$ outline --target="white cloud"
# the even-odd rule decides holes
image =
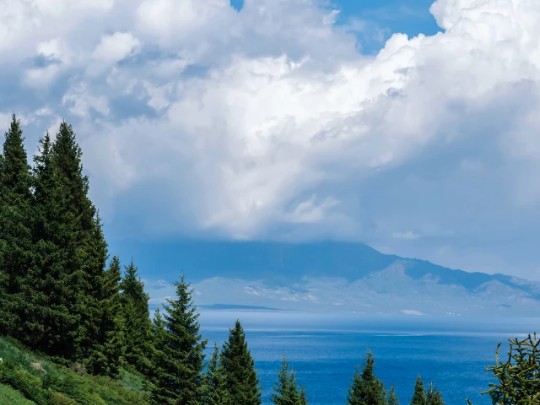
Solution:
[[[114,64],[133,54],[140,45],[140,41],[134,37],[131,33],[125,32],[116,32],[116,33],[102,37],[100,42],[93,52],[92,57],[101,62]]]
[[[46,128],[62,116],[71,121],[80,135],[98,204],[107,207],[107,219],[119,229],[125,220],[139,232],[282,239],[326,238],[360,239],[401,253],[440,260],[447,264],[472,268],[486,262],[484,269],[503,270],[515,257],[496,248],[485,248],[480,241],[510,235],[520,239],[539,224],[540,184],[533,175],[540,165],[539,121],[535,118],[539,106],[540,56],[540,3],[529,0],[495,0],[491,1],[437,0],[430,9],[444,31],[433,36],[394,34],[375,57],[359,55],[349,28],[335,25],[336,11],[320,9],[316,0],[246,0],[241,12],[234,11],[227,1],[122,0],[33,2],[0,0],[0,49],[5,77],[25,85],[14,106],[1,106],[7,115],[15,108],[36,118],[31,122]],[[471,244],[466,254],[460,254],[459,238]],[[46,115],[34,113],[44,108],[50,112]]]

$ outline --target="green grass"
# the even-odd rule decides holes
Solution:
[[[0,384],[0,404],[21,405],[33,405],[36,403],[25,398],[22,394],[11,387],[6,385]]]
[[[43,356],[37,355],[26,349],[11,339],[0,338],[0,388],[0,403],[51,405],[73,405],[77,404],[90,405],[143,405],[149,403],[148,396],[143,390],[143,380],[142,376],[123,370],[117,380],[101,376],[94,376],[83,373],[78,373],[70,368],[57,364]],[[26,398],[27,402],[16,402],[5,399],[1,395],[13,395],[18,392],[19,398]]]

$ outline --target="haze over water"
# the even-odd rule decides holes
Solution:
[[[269,405],[271,392],[284,354],[296,374],[299,384],[305,386],[310,405],[344,405],[355,367],[362,366],[365,354],[370,350],[375,354],[376,375],[384,382],[386,389],[393,385],[401,403],[406,404],[410,402],[416,376],[421,375],[426,385],[431,381],[442,393],[447,404],[465,404],[468,397],[475,404],[491,404],[489,397],[480,393],[489,389],[489,382],[493,381],[486,367],[494,363],[497,344],[502,341],[501,358],[505,359],[507,348],[507,338],[522,336],[539,329],[540,318],[477,318],[455,317],[442,318],[391,316],[375,316],[335,314],[325,315],[294,313],[283,311],[270,312],[262,311],[203,311],[201,315],[202,334],[209,340],[210,349],[216,341],[220,346],[227,336],[227,329],[237,317],[241,320],[246,330],[249,347],[255,360],[264,396],[264,403]]]

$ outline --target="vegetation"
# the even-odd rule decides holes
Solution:
[[[46,356],[38,356],[13,340],[5,338],[0,338],[0,351],[2,358],[0,365],[0,381],[1,387],[9,386],[16,390],[20,395],[17,403],[25,404],[29,403],[42,404],[127,404],[148,404],[148,395],[130,385],[130,380],[137,379],[137,376],[123,369],[122,377],[117,379],[101,376],[93,376],[78,369],[76,364],[71,367],[59,365]],[[13,391],[2,388],[0,392],[0,403],[13,403],[1,401],[2,396],[14,396]],[[20,399],[21,395],[26,398],[26,402]]]
[[[529,335],[523,339],[509,339],[509,348],[508,355],[505,361],[501,361],[498,356],[499,346],[496,352],[496,364],[488,368],[493,373],[498,382],[490,384],[490,388],[487,392],[491,398],[494,404],[503,405],[516,404],[514,405],[536,404],[540,404],[540,341],[535,334]]]
[[[49,405],[102,404],[261,405],[261,391],[254,364],[241,323],[237,320],[220,350],[216,345],[210,358],[205,362],[206,341],[202,338],[189,284],[181,277],[176,285],[176,296],[167,302],[151,321],[147,294],[133,261],[123,270],[118,256],[108,261],[109,255],[98,211],[88,197],[89,183],[82,166],[82,153],[71,126],[62,121],[53,141],[48,133],[43,137],[32,168],[28,163],[20,122],[13,116],[0,156],[0,403]],[[487,392],[494,404],[540,404],[540,343],[535,334],[523,339],[511,339],[508,358],[489,368],[497,380]],[[346,402],[351,405],[395,405],[399,402],[392,386],[388,392],[375,374],[374,354],[368,352],[363,369],[355,371]],[[307,405],[306,392],[297,385],[295,374],[284,358],[271,400],[278,405]],[[444,405],[441,393],[430,384],[427,389],[419,376],[414,387],[411,405]]]
[[[288,364],[286,358],[284,357],[278,379],[274,388],[274,392],[272,395],[272,400],[275,405],[307,405],[307,401],[305,391],[303,388],[299,389],[296,382],[294,371],[289,371]]]
[[[249,351],[244,331],[239,320],[237,320],[233,328],[230,330],[228,340],[224,343],[221,355],[221,363],[223,370],[227,395],[230,404],[254,405],[261,404],[261,393],[257,377],[254,366],[254,362]]]
[[[203,351],[206,345],[199,332],[198,315],[193,305],[192,298],[192,292],[182,276],[176,284],[176,300],[169,299],[164,307],[165,316],[163,320],[158,312],[154,326],[154,333],[159,343],[156,347],[153,366],[156,370],[152,395],[156,402],[166,404],[199,404],[202,396],[202,387]]]

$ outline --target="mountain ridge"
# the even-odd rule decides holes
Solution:
[[[532,281],[503,274],[489,274],[448,268],[425,260],[408,258],[382,253],[364,243],[340,242],[320,242],[295,244],[275,242],[185,242],[173,245],[166,255],[160,255],[161,259],[182,265],[173,273],[160,273],[163,279],[174,280],[180,271],[190,280],[197,292],[197,304],[215,307],[237,305],[313,311],[339,310],[390,313],[485,313],[496,312],[528,314],[540,310],[540,284]]]

